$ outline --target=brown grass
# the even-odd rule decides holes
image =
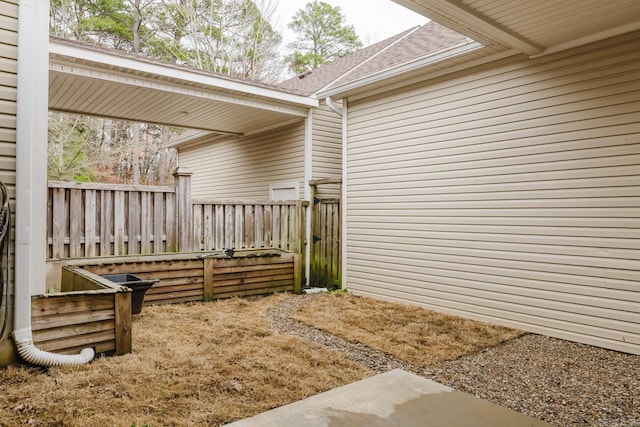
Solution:
[[[166,426],[219,425],[249,416],[370,376],[371,372],[350,360],[340,352],[326,349],[294,337],[272,333],[265,315],[267,309],[292,296],[275,295],[265,298],[239,299],[184,305],[146,307],[140,315],[134,317],[134,353],[123,356],[101,358],[85,366],[42,369],[14,366],[0,371],[0,426],[36,425],[93,426]],[[301,319],[351,340],[356,340],[417,364],[452,358],[490,346],[520,333],[435,314],[428,311],[339,294],[333,294],[314,299],[302,310]]]
[[[305,306],[294,316],[296,320],[355,342],[359,342],[377,350],[381,351],[418,366],[425,367],[441,361],[456,359],[465,355],[474,353],[508,340],[521,336],[524,332],[487,323],[478,322],[451,315],[442,314],[416,307],[387,302],[343,293],[333,293],[319,296],[312,305]]]
[[[103,357],[86,366],[52,368],[47,371],[14,366],[0,372],[0,425],[17,426],[29,422],[33,425],[96,426],[174,426],[219,425],[264,411],[369,376],[369,372],[337,352],[327,350],[292,337],[275,334],[270,331],[264,313],[267,308],[289,296],[278,295],[260,299],[236,299],[204,304],[147,307],[134,320],[134,353],[117,357]]]

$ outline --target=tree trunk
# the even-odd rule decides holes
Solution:
[[[161,144],[159,152],[158,177],[159,181],[159,185],[167,185],[168,169],[168,155],[166,145],[168,143],[170,136],[170,130],[169,126],[162,126],[162,137]]]
[[[132,166],[132,184],[136,185],[140,184],[140,124],[135,121],[132,125],[132,131],[131,150],[132,154],[131,158]]]

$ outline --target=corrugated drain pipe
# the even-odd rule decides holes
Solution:
[[[91,361],[95,355],[95,351],[91,348],[86,348],[82,350],[80,354],[73,355],[59,354],[42,350],[36,347],[33,342],[31,328],[24,328],[12,331],[18,349],[18,353],[22,359],[31,364],[48,367],[67,365],[76,365],[85,364]]]
[[[31,293],[44,289],[46,255],[43,244],[46,234],[47,162],[47,126],[48,108],[46,95],[48,91],[48,28],[49,12],[48,3],[37,0],[21,0],[18,10],[18,72],[17,77],[18,99],[17,105],[16,182],[15,268],[13,336],[20,356],[27,362],[47,367],[51,366],[83,364],[92,360],[95,354],[93,348],[85,349],[78,355],[55,354],[36,348],[33,342],[31,323]]]

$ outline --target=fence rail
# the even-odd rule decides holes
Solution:
[[[251,248],[272,247],[302,254],[304,245],[305,215],[305,209],[308,205],[308,201],[289,201],[279,202],[241,201],[225,200],[223,201],[194,201],[193,206],[194,241],[194,250],[219,250],[226,248],[246,249]]]

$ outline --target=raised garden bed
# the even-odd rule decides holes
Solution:
[[[114,285],[109,281],[81,268],[65,265],[61,270],[61,284],[60,291],[31,297],[32,313],[32,326],[34,343],[43,350],[69,354],[74,354],[87,347],[93,347],[97,353],[114,354],[124,354],[131,351],[131,293],[129,289]]]
[[[49,262],[49,286],[60,284],[60,291],[33,298],[33,317],[34,341],[45,350],[72,353],[88,346],[96,348],[96,352],[121,354],[131,351],[131,291],[112,282],[101,276],[109,275],[132,274],[144,280],[158,280],[146,293],[143,305],[176,303],[194,301],[208,301],[223,298],[264,294],[287,291],[299,292],[301,288],[302,268],[300,255],[275,249],[237,250],[232,257],[216,252],[176,253],[79,259]]]
[[[133,274],[142,279],[159,279],[157,283],[145,294],[144,305],[197,301],[205,301],[236,296],[258,295],[284,291],[297,292],[301,289],[302,269],[300,255],[275,249],[237,250],[232,257],[216,252],[175,253],[66,260],[59,264],[64,265],[74,265],[98,275],[125,274]]]

